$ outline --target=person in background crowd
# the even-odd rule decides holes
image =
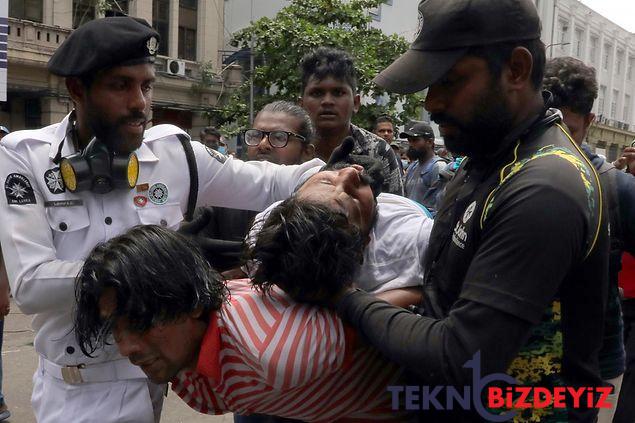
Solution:
[[[350,55],[344,51],[328,47],[321,47],[304,56],[301,63],[302,92],[299,100],[300,104],[309,114],[316,130],[315,148],[317,157],[324,159],[329,158],[334,149],[350,136],[355,140],[354,155],[366,155],[382,162],[384,177],[383,191],[403,196],[403,185],[398,160],[393,151],[385,140],[351,123],[352,116],[360,108],[360,96],[357,92],[357,76],[353,61]]]
[[[296,165],[314,159],[315,149],[313,142],[315,134],[312,122],[306,111],[296,104],[286,101],[275,101],[264,106],[254,119],[253,128],[246,130],[244,136],[249,161],[264,161],[284,165]],[[216,270],[224,272],[237,267],[241,264],[243,242],[258,211],[233,209],[220,207],[202,207],[197,210],[194,221],[182,228],[182,232],[197,236],[207,258]]]
[[[409,385],[465,387],[473,385],[474,371],[523,386],[553,388],[557,386],[603,388],[596,359],[602,343],[607,288],[608,236],[606,214],[598,174],[579,147],[569,139],[557,110],[549,108],[550,96],[541,90],[545,64],[545,47],[541,40],[541,24],[533,0],[476,0],[468,1],[424,0],[418,4],[423,26],[410,49],[374,79],[380,86],[403,95],[428,88],[425,107],[439,127],[447,148],[455,155],[468,156],[447,188],[435,219],[426,260],[422,316],[391,306],[362,291],[347,289],[333,299],[339,314],[390,359],[406,367],[414,379]],[[518,420],[594,422],[598,411],[589,402],[575,405],[572,396],[566,393],[564,406],[515,410],[499,409],[494,417],[486,408],[463,410],[422,410],[421,421],[491,420],[515,415]]]
[[[202,413],[219,414],[230,412],[250,413],[259,412],[307,421],[336,421],[347,418],[359,421],[408,421],[403,413],[391,411],[391,399],[385,387],[400,383],[402,371],[355,337],[354,332],[344,326],[333,310],[298,303],[279,289],[254,280],[260,291],[254,289],[248,280],[234,280],[227,284],[200,254],[191,242],[179,234],[158,226],[139,226],[96,247],[86,260],[78,277],[76,292],[78,305],[75,320],[79,344],[87,355],[100,350],[105,342],[115,342],[121,354],[137,365],[157,384],[171,382],[172,390],[192,408]],[[312,261],[312,270],[334,271],[328,282],[337,286],[347,283],[360,264],[362,239],[341,213],[333,215],[323,208],[315,206],[302,209],[308,215],[321,215],[316,219],[306,219],[315,225],[315,231],[327,244],[336,239],[346,242],[347,255],[335,257],[315,239],[306,241],[331,261]],[[297,283],[325,282],[309,273]],[[262,271],[272,263],[266,260]],[[274,213],[271,218],[279,218],[281,213]]]
[[[391,117],[387,115],[383,115],[376,118],[375,125],[373,131],[374,134],[382,138],[390,145],[394,141],[395,137],[394,138],[395,132],[394,125],[393,121]]]
[[[203,145],[217,151],[222,154],[227,154],[227,147],[223,140],[220,132],[213,126],[209,126],[202,129],[200,133],[200,140]]]
[[[452,155],[444,146],[436,150],[436,155],[443,159],[446,163],[450,163],[454,161],[454,159]]]
[[[598,423],[611,423],[615,413],[625,368],[625,360],[622,316],[618,286],[618,274],[621,267],[622,251],[635,252],[635,177],[620,171],[593,152],[591,148],[585,141],[591,124],[596,116],[592,112],[593,104],[598,94],[598,87],[595,69],[572,57],[560,57],[547,61],[543,87],[553,94],[553,106],[561,110],[564,122],[570,130],[571,137],[581,147],[600,175],[602,186],[608,200],[610,228],[610,253],[608,273],[609,291],[604,332],[604,343],[599,356],[600,372],[605,382],[615,388],[608,400],[614,407],[600,410]],[[635,408],[623,401],[618,421],[635,421]],[[631,419],[624,419],[628,408],[631,408]],[[635,390],[627,394],[626,398],[630,398],[629,394],[635,394]]]
[[[37,130],[11,132],[0,143],[0,185],[5,188],[0,203],[0,240],[14,300],[23,313],[34,315],[35,349],[39,356],[32,397],[33,410],[38,422],[155,422],[159,420],[165,387],[150,383],[143,372],[119,354],[114,346],[106,345],[91,357],[84,355],[77,342],[72,321],[75,280],[85,258],[95,245],[139,224],[156,224],[176,229],[197,204],[262,210],[274,201],[287,198],[309,170],[324,165],[320,160],[300,166],[279,166],[275,164],[235,160],[197,142],[192,142],[184,131],[172,125],[157,125],[147,130],[155,80],[155,56],[158,50],[159,34],[141,19],[126,17],[109,17],[88,22],[71,32],[48,62],[50,73],[63,77],[75,109],[59,123]]]
[[[414,122],[409,125],[405,131],[400,134],[400,138],[407,138],[409,145],[408,155],[413,161],[406,170],[405,179],[405,196],[423,205],[434,214],[436,214],[437,206],[442,195],[447,180],[440,176],[447,164],[444,160],[435,154],[434,145],[435,134],[429,124],[422,122]]]
[[[278,101],[265,105],[255,118],[252,128],[245,131],[245,143],[247,147],[248,160],[268,161],[273,163],[289,165],[302,163],[315,158],[315,145],[313,144],[315,132],[311,119],[305,110],[298,105],[285,101]]]

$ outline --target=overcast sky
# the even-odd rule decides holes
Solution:
[[[581,0],[581,2],[620,26],[633,33],[635,33],[635,1],[631,0]]]

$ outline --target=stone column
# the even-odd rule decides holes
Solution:
[[[178,29],[179,25],[179,0],[170,0],[169,30],[168,51],[168,56],[175,58],[178,57],[178,37],[179,33]]]

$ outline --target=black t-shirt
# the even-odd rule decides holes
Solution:
[[[511,144],[508,152],[493,163],[466,162],[446,189],[446,194],[435,220],[426,261],[425,318],[374,301],[360,293],[347,296],[339,303],[339,312],[389,357],[416,372],[422,384],[470,385],[472,373],[462,365],[477,351],[481,352],[482,374],[507,372],[524,385],[545,386],[557,385],[600,386],[596,356],[602,341],[608,253],[606,219],[601,219],[603,204],[596,172],[576,147],[556,125],[544,131],[536,130],[519,142]],[[570,410],[569,420],[592,421],[595,411]]]

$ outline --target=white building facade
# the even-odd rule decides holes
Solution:
[[[618,153],[635,138],[635,118],[634,112],[635,90],[635,35],[609,20],[577,0],[534,0],[543,24],[542,39],[547,47],[547,58],[569,56],[577,58],[596,69],[599,91],[593,110],[597,117],[589,135],[589,142],[610,159],[616,158]]]

